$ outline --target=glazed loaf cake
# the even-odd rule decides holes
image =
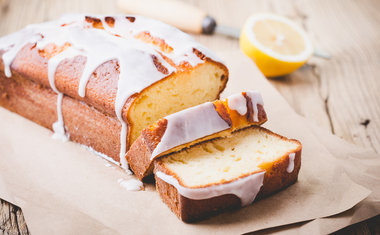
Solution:
[[[162,117],[189,107],[217,99],[225,87],[228,79],[228,70],[217,57],[186,34],[172,27],[152,19],[134,16],[97,16],[69,15],[53,22],[31,25],[16,33],[0,38],[0,105],[54,131],[54,137],[68,139],[80,143],[108,156],[127,167],[124,156],[131,144],[140,134],[142,129]]]
[[[209,102],[174,113],[159,120],[145,128],[126,154],[126,158],[130,167],[137,177],[141,180],[149,176],[153,173],[153,161],[164,155],[186,148],[206,140],[231,134],[235,130],[240,129],[252,125],[261,125],[267,120],[263,105],[263,101],[260,93],[256,91],[249,91],[233,95],[223,100],[218,100],[213,102]]]
[[[190,148],[157,159],[154,164],[156,187],[162,199],[179,218],[186,222],[196,221],[224,211],[234,209],[251,204],[255,200],[271,194],[296,182],[301,164],[301,145],[299,141],[285,138],[261,127],[253,126],[235,132],[229,136],[202,142]]]

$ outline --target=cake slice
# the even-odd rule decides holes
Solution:
[[[229,136],[202,142],[195,146],[163,157],[155,161],[154,167],[156,183],[156,187],[162,199],[181,220],[188,222],[199,220],[224,211],[246,206],[258,199],[280,190],[296,182],[301,164],[301,143],[296,140],[286,138],[261,127],[252,126],[235,132]]]
[[[212,102],[208,102],[167,116],[157,121],[143,130],[141,135],[132,145],[126,156],[129,166],[139,179],[144,179],[153,173],[153,161],[158,158],[167,154],[189,147],[202,141],[231,134],[235,130],[243,128],[252,125],[262,125],[267,119],[263,106],[263,101],[259,92],[255,91],[248,91],[233,95],[223,100],[219,100]]]

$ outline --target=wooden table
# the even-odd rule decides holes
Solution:
[[[281,92],[297,113],[316,123],[321,127],[348,141],[364,147],[370,148],[379,153],[380,149],[380,81],[378,74],[380,74],[380,0],[317,0],[313,1],[299,0],[222,0],[194,0],[189,2],[206,10],[222,24],[240,27],[250,14],[258,12],[272,12],[286,16],[300,23],[309,34],[316,47],[324,49],[332,55],[332,59],[328,60],[313,58],[304,67],[290,75],[269,81]],[[55,0],[0,0],[0,36],[4,35],[19,29],[30,23],[35,23],[56,18],[63,13],[82,12],[110,14],[119,12],[114,2],[106,0],[67,0],[63,1]],[[0,206],[0,234],[29,234],[21,209],[2,200]],[[380,216],[371,219],[341,230],[338,234],[380,234]],[[228,47],[232,50],[239,50],[237,41],[223,36],[195,36],[198,40],[217,52]]]

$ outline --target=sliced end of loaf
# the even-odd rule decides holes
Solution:
[[[219,94],[224,90],[228,79],[228,71],[224,65],[206,59],[206,62],[191,69],[173,74],[151,86],[143,90],[134,101],[129,111],[127,118],[129,125],[129,131],[130,135],[129,142],[129,146],[140,136],[143,129],[162,117],[199,104],[219,98]]]
[[[294,183],[297,179],[301,163],[301,144],[296,140],[290,140],[260,127],[253,126],[233,133],[233,135],[226,137],[203,142],[193,147],[161,158],[155,161],[156,185],[162,199],[178,217],[187,222],[195,221],[226,210],[240,207],[245,199],[235,195],[233,190],[230,192],[219,189],[228,185],[233,188],[235,183],[239,180],[259,174],[264,171],[262,181],[262,185],[254,194],[252,200],[260,198],[273,193]],[[161,177],[157,177],[157,171],[175,179],[178,185],[168,182]],[[189,198],[200,193],[201,188],[204,198]],[[210,198],[204,193],[205,189],[210,189]],[[219,190],[220,195],[214,193]]]
[[[218,119],[225,124],[227,128],[223,129],[204,135],[192,139],[171,147],[166,150],[154,156],[157,145],[162,142],[163,137],[166,133],[168,121],[166,117],[157,121],[143,130],[140,137],[133,143],[126,156],[126,158],[131,168],[139,179],[141,180],[153,173],[153,161],[158,158],[191,146],[206,140],[224,136],[230,135],[232,131],[240,129],[252,125],[262,125],[267,119],[266,114],[262,102],[252,104],[252,101],[248,94],[257,96],[261,101],[261,95],[257,92],[244,92],[233,96],[241,96],[240,105],[246,108],[246,113],[240,113],[229,106],[229,97],[224,100],[216,100],[208,107],[214,111]],[[203,105],[184,110],[188,114],[179,117],[177,115],[177,120],[180,119],[179,123],[184,122],[191,129],[206,125],[206,120],[200,117],[204,113],[206,104],[201,104]],[[182,135],[182,132],[186,132],[186,129],[177,134]],[[193,116],[193,118],[187,118],[189,117],[186,115]],[[255,106],[255,110],[253,110],[252,106]],[[213,123],[209,123],[207,124],[214,125]],[[174,132],[174,139],[176,137]]]

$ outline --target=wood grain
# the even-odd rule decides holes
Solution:
[[[20,208],[0,199],[0,235],[5,234],[13,235],[17,234],[21,234],[25,235],[29,234],[29,233],[24,217]]]
[[[380,0],[315,0],[311,1],[297,0],[187,0],[191,3],[204,9],[217,19],[220,24],[237,27],[241,27],[247,17],[253,13],[262,12],[271,12],[286,16],[296,21],[307,31],[316,47],[324,49],[332,55],[332,59],[328,60],[313,58],[303,67],[290,75],[270,80],[291,105],[296,112],[346,140],[361,146],[370,148],[379,153],[380,149],[380,84],[378,76],[380,72]],[[36,23],[56,18],[63,13],[85,12],[99,14],[111,14],[120,13],[116,6],[114,1],[94,0],[67,0],[63,1],[55,0],[0,0],[0,36],[13,32],[31,23]],[[0,205],[0,234],[29,234],[25,221],[19,208],[1,200]],[[216,36],[194,36],[200,41],[215,51],[226,50],[239,50],[237,40],[215,35]],[[351,226],[340,231],[335,234],[380,234],[380,215],[364,222]]]

